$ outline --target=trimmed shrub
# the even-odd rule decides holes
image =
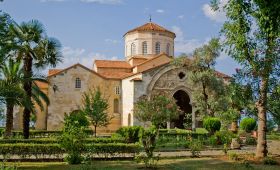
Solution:
[[[130,127],[122,127],[115,132],[120,135],[122,137],[129,143],[135,143],[140,141],[141,136],[143,129],[143,127],[139,126],[134,126]]]
[[[216,139],[216,143],[219,145],[225,145],[223,144],[229,145],[231,142],[233,137],[234,138],[237,136],[235,135],[234,134],[234,133],[230,131],[216,131],[214,135]]]
[[[256,125],[256,120],[252,118],[243,118],[245,119],[241,120],[240,126],[242,130],[245,130],[246,132],[250,132],[255,129]]]
[[[218,118],[212,117],[207,117],[209,118],[205,118],[203,121],[203,127],[207,130],[212,134],[216,133],[215,132],[220,130],[221,126],[221,122]]]

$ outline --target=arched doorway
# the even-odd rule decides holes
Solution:
[[[178,118],[171,121],[171,127],[175,128],[185,129],[184,125],[184,121],[185,113],[190,114],[190,118],[191,118],[192,110],[192,106],[190,104],[190,98],[188,94],[184,91],[183,90],[179,90],[175,92],[173,96],[176,101],[176,103],[180,110],[182,111]]]

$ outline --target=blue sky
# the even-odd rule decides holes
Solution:
[[[70,65],[79,62],[91,68],[94,59],[116,59],[120,60],[124,59],[124,47],[123,36],[125,32],[149,21],[149,15],[152,14],[152,21],[176,33],[175,46],[175,54],[186,53],[190,53],[196,48],[207,42],[210,38],[218,36],[225,17],[224,12],[213,12],[209,6],[209,0],[5,0],[0,5],[0,10],[9,13],[16,22],[28,21],[32,19],[38,19],[43,23],[49,36],[57,38],[63,45],[62,51],[64,56],[64,62],[58,65],[59,69]],[[232,59],[224,54],[222,54],[217,63],[216,69],[230,75],[234,72],[237,65]]]

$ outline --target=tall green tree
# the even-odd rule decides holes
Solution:
[[[0,87],[1,87],[0,94],[1,97],[6,106],[6,125],[4,137],[8,139],[11,135],[11,131],[13,127],[13,110],[15,105],[20,105],[22,97],[23,99],[24,97],[24,92],[21,86],[23,76],[20,67],[20,62],[15,62],[11,59],[6,63],[8,64],[4,65],[0,68],[2,75],[1,74]]]
[[[28,80],[25,81],[23,87],[27,96],[26,100],[31,104],[32,90],[32,83],[31,79],[33,72],[33,68],[36,67],[40,69],[50,65],[50,66],[54,66],[61,61],[62,56],[60,50],[61,45],[56,39],[47,37],[43,26],[38,20],[32,20],[28,22],[24,22],[20,25],[13,23],[10,27],[9,36],[11,36],[15,45],[15,48],[17,59],[23,61],[23,69],[24,79]],[[24,138],[29,138],[29,131],[30,115],[31,111],[29,108],[25,107],[23,111],[23,132]]]
[[[199,48],[195,49],[193,54],[193,58],[189,65],[190,72],[189,79],[191,83],[194,90],[193,98],[197,108],[199,112],[205,115],[212,116],[223,108],[220,107],[222,106],[221,102],[223,101],[222,97],[225,91],[224,87],[224,83],[222,79],[217,76],[215,70],[216,59],[220,56],[220,51],[221,45],[220,47],[219,39],[213,38],[206,44]]]
[[[44,78],[38,77],[33,76],[30,78],[32,83],[32,101],[26,100],[27,97],[23,87],[24,82],[29,80],[24,79],[23,70],[22,65],[20,61],[14,61],[13,59],[9,59],[7,63],[0,68],[1,73],[0,86],[0,99],[6,106],[6,125],[4,137],[8,139],[11,135],[11,131],[13,128],[13,114],[14,106],[26,107],[30,109],[35,116],[35,110],[34,106],[36,102],[41,109],[44,109],[44,101],[48,106],[49,102],[47,95],[43,92],[40,89],[36,84],[36,82],[41,82],[48,83]]]
[[[82,112],[86,114],[90,119],[91,122],[94,127],[94,128],[95,138],[96,136],[96,131],[97,127],[103,127],[107,126],[112,118],[108,113],[108,109],[109,107],[107,99],[103,96],[99,88],[96,89],[92,90],[91,90],[88,92],[84,93],[83,97],[83,101]]]
[[[279,72],[280,56],[279,49],[280,43],[279,39],[280,31],[280,5],[278,0],[228,0],[223,9],[226,13],[228,19],[224,24],[221,33],[225,38],[224,45],[229,55],[233,57],[248,73],[246,77],[254,81],[255,86],[253,86],[256,97],[256,106],[258,113],[258,137],[256,153],[256,157],[262,158],[267,156],[266,126],[267,114],[268,94],[269,92],[271,79],[275,76],[279,77]],[[218,0],[213,0],[212,3],[214,9],[218,8]]]

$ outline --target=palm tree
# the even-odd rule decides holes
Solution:
[[[10,58],[9,61],[4,65],[0,68],[0,70],[2,73],[2,78],[0,81],[0,99],[1,99],[5,102],[6,106],[6,127],[4,137],[8,139],[11,135],[11,131],[13,128],[13,112],[14,106],[22,106],[27,108],[31,110],[34,115],[35,113],[34,104],[37,103],[40,107],[42,111],[43,107],[43,103],[44,101],[47,105],[49,104],[49,100],[46,94],[41,91],[37,85],[36,82],[42,82],[46,83],[47,82],[44,78],[32,76],[30,80],[31,80],[32,84],[32,99],[30,103],[29,100],[26,100],[27,97],[25,92],[23,89],[23,85],[26,81],[30,81],[24,79],[23,71],[22,67],[21,62],[18,61],[16,62]]]
[[[5,102],[6,106],[6,127],[4,137],[10,137],[13,124],[13,113],[14,105],[18,105],[20,104],[20,100],[24,95],[24,91],[21,89],[20,84],[21,81],[23,76],[21,71],[20,73],[20,63],[16,63],[12,60],[10,59],[7,64],[2,66],[1,68],[2,76],[3,77],[0,81],[0,95],[3,101]]]
[[[28,103],[31,103],[32,91],[32,83],[31,78],[33,71],[33,66],[38,68],[42,68],[48,66],[56,66],[57,63],[60,62],[62,57],[60,51],[60,43],[56,39],[47,37],[43,28],[43,26],[38,20],[32,20],[28,22],[24,22],[20,25],[13,23],[10,27],[10,34],[13,38],[15,45],[16,43],[17,59],[23,60],[23,71],[24,77],[27,81],[24,82],[23,87],[26,93],[27,98],[26,99]],[[29,131],[30,115],[31,111],[28,107],[24,107],[23,116],[23,130],[24,138],[29,138]]]
[[[7,35],[9,31],[9,26],[12,21],[11,20],[10,16],[6,13],[5,13],[0,10],[0,65],[3,65],[6,58],[8,57],[9,53],[12,49],[13,45],[12,43],[9,43],[9,36],[7,36]]]

